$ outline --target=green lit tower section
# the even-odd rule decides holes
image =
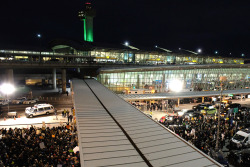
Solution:
[[[84,31],[84,41],[93,42],[94,38],[93,40],[93,18],[95,17],[96,13],[96,12],[92,7],[91,3],[90,2],[86,2],[85,4],[85,8],[84,10],[79,12],[79,18],[83,21]]]

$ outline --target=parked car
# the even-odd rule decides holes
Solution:
[[[39,100],[37,99],[26,99],[28,100],[24,100],[23,103],[24,104],[33,104],[37,102]]]
[[[201,110],[201,114],[206,115],[212,115],[216,114],[217,111],[216,108],[210,108],[212,109],[207,109]]]
[[[196,105],[198,106],[193,106],[192,109],[196,111],[199,111],[210,108],[214,108],[211,104],[207,104],[203,103],[201,104]]]
[[[241,99],[241,95],[237,95],[233,97],[236,99]],[[246,98],[244,97],[246,96],[242,96],[242,99]]]
[[[225,96],[224,99],[228,100],[232,100],[233,99],[232,96]]]
[[[190,116],[188,117],[193,117],[193,115],[195,111],[193,110],[187,110],[183,115],[183,117]]]
[[[234,103],[229,105],[224,109],[228,111],[229,109],[236,108],[240,109],[241,108],[241,104],[237,103]]]
[[[180,117],[179,117],[176,115],[172,115],[168,114],[170,115],[166,115],[162,117],[161,118],[159,121],[160,123],[164,123],[173,124],[175,122],[177,122]]]
[[[182,109],[181,111],[177,112],[178,117],[179,116],[184,116],[182,115],[188,111],[188,109]]]
[[[27,100],[26,99],[26,97],[22,97],[12,100],[12,104],[23,104],[23,101]]]
[[[245,149],[238,151],[240,150],[236,150],[230,151],[230,152],[228,156],[228,158],[230,162],[231,163],[235,166],[250,166],[250,149],[248,148],[246,149]]]
[[[8,100],[4,99],[1,99],[0,101],[0,105],[7,105],[8,104]]]

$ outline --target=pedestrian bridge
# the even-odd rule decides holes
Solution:
[[[221,165],[178,136],[168,129],[159,124],[112,92],[95,80],[91,79],[89,80],[73,80],[73,85],[74,99],[76,111],[76,115],[80,152],[80,156],[81,166],[86,167],[106,166],[125,167],[157,167],[172,166],[170,167],[195,166],[221,166]]]

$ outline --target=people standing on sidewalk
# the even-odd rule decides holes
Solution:
[[[63,114],[64,119],[66,116],[66,109],[64,109]]]
[[[66,112],[66,116],[69,117],[69,110],[67,108]]]
[[[71,122],[72,122],[73,116],[71,113],[68,117],[68,123]]]

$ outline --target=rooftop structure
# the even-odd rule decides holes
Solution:
[[[79,144],[81,156],[81,165],[85,167],[104,166],[135,167],[148,167],[179,166],[220,166],[219,164],[180,137],[176,135],[171,131],[153,120],[140,111],[135,108],[94,80],[73,80],[73,86],[78,132]]]

